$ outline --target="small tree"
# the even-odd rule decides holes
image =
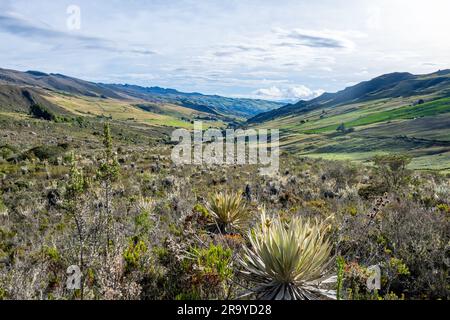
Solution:
[[[346,132],[346,128],[344,123],[342,123],[337,127],[336,131],[344,133]]]
[[[77,167],[74,154],[72,152],[71,159],[71,167],[69,175],[69,180],[66,187],[65,203],[64,204],[65,209],[71,216],[75,224],[78,244],[79,248],[78,265],[82,274],[85,269],[85,248],[87,239],[90,233],[87,229],[89,228],[85,214],[86,212],[80,207],[83,202],[83,195],[87,189],[88,183],[84,176],[82,171]],[[83,299],[84,293],[84,282],[82,279],[80,288],[81,294],[81,299]]]
[[[342,123],[337,127],[336,131],[338,132],[342,132],[340,133],[346,134],[354,132],[356,130],[353,128],[346,128],[346,127],[344,123]]]
[[[117,180],[118,176],[119,176],[120,166],[116,158],[113,153],[112,144],[112,140],[110,126],[108,123],[104,123],[103,140],[103,144],[105,149],[104,157],[100,162],[98,173],[99,178],[101,182],[104,191],[105,201],[105,215],[103,219],[105,223],[106,235],[106,244],[105,248],[107,253],[111,238],[110,232],[111,222],[111,205],[112,183]]]
[[[394,154],[390,155],[386,155],[376,156],[373,160],[376,166],[377,170],[383,181],[389,189],[394,191],[399,189],[402,185],[406,184],[409,180],[411,172],[407,168],[407,167],[411,161],[411,157],[407,155],[401,154]]]
[[[43,120],[51,121],[56,119],[56,116],[44,107],[38,104],[32,104],[30,108],[30,112],[33,117],[40,119],[45,119]]]

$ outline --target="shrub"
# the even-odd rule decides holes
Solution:
[[[345,132],[346,130],[345,124],[343,123],[341,123],[336,129],[336,131],[341,132]]]
[[[337,259],[337,277],[336,292],[336,296],[337,300],[340,300],[342,296],[343,282],[344,278],[345,266],[345,259],[341,256],[340,255]]]
[[[367,299],[368,295],[367,288],[367,281],[370,275],[370,273],[366,267],[362,266],[356,262],[351,262],[347,263],[344,263],[344,286],[346,289],[345,298],[351,300],[363,300]]]
[[[347,186],[357,184],[359,176],[358,173],[358,168],[353,164],[349,162],[338,161],[334,161],[330,163],[327,167],[326,165],[324,176],[336,180],[336,190],[345,188]]]
[[[450,214],[450,205],[446,204],[439,204],[436,208],[442,212],[444,212]]]
[[[449,237],[449,221],[446,215],[431,209],[424,208],[421,204],[403,200],[394,200],[377,215],[377,219],[370,219],[367,215],[347,216],[339,229],[340,235],[339,250],[347,261],[355,261],[361,265],[368,266],[375,263],[380,265],[382,269],[382,280],[380,294],[384,296],[393,292],[399,296],[404,295],[409,299],[435,299],[439,298],[448,299],[450,293],[447,280],[448,275]],[[348,283],[343,285],[348,289],[352,289],[355,299],[356,291]]]
[[[216,245],[212,244],[206,249],[193,249],[193,252],[197,260],[196,262],[198,267],[203,275],[217,276],[219,280],[223,281],[229,278],[233,273],[231,266],[231,261],[232,253],[231,249],[225,249],[220,245]]]
[[[389,267],[398,275],[410,275],[410,273],[408,267],[403,263],[401,259],[395,258],[394,257],[389,260]]]
[[[56,263],[60,262],[61,258],[60,254],[57,248],[55,247],[47,247],[47,246],[43,248],[43,253],[45,257],[51,261]]]
[[[47,145],[39,146],[32,149],[31,149],[25,153],[23,157],[26,158],[31,159],[29,158],[35,157],[42,161],[43,160],[50,160],[52,161],[63,154],[68,150],[69,146],[66,144],[62,144],[57,146]]]
[[[4,146],[0,146],[0,156],[5,159],[6,159],[13,155],[13,154],[17,152],[17,148],[13,147],[15,146],[7,145],[2,145]]]
[[[0,301],[2,300],[6,300],[8,296],[8,294],[6,290],[1,287],[0,288]]]
[[[134,218],[135,234],[144,236],[148,234],[151,229],[153,225],[153,220],[154,200],[147,198],[140,198],[137,204],[138,214]]]
[[[351,133],[355,131],[355,129],[353,128],[346,128],[345,124],[343,123],[341,123],[336,129],[337,132],[340,132],[344,134],[349,133]]]
[[[243,270],[241,271],[244,279],[255,285],[251,291],[255,293],[258,299],[269,300],[310,300],[325,296],[333,297],[333,292],[321,289],[316,284],[326,273],[330,264],[331,245],[327,238],[329,227],[328,223],[310,219],[295,217],[287,224],[281,221],[280,217],[270,220],[266,219],[264,212],[261,217],[261,225],[249,233],[250,247],[244,247],[244,253],[240,260]]]
[[[375,198],[381,196],[387,192],[388,190],[387,186],[383,184],[377,184],[373,185],[369,185],[364,187],[361,187],[358,191],[358,195],[362,198],[367,200]]]
[[[128,247],[124,252],[123,255],[126,265],[126,270],[132,270],[140,267],[141,265],[142,260],[148,249],[146,244],[141,240],[135,238],[130,240]]]
[[[30,112],[32,116],[36,118],[45,120],[52,121],[56,119],[56,116],[46,108],[45,107],[38,104],[33,104],[30,108]]]
[[[411,158],[407,155],[397,154],[389,155],[376,156],[373,160],[376,166],[378,174],[379,174],[385,184],[392,190],[396,190],[407,183],[409,180],[411,172],[407,168],[408,164],[411,162]]]
[[[193,211],[199,214],[204,218],[206,219],[210,217],[208,209],[203,206],[202,204],[198,203],[194,206]]]

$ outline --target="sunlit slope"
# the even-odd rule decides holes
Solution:
[[[203,113],[179,106],[168,104],[161,105],[148,103],[143,101],[128,101],[112,99],[103,99],[94,97],[79,96],[55,93],[51,93],[45,96],[45,99],[59,106],[76,115],[82,116],[99,117],[97,116],[109,117],[115,120],[127,121],[156,126],[165,126],[186,128],[190,128],[193,126],[191,122],[195,116],[201,116]],[[221,126],[224,124],[219,121],[209,121],[208,126]]]
[[[49,74],[37,71],[32,71],[22,72],[14,70],[0,69],[0,84],[7,84],[15,86],[39,88],[47,91],[58,92],[63,92],[67,94],[105,99],[130,100],[137,100],[160,105],[176,105],[202,112],[211,114],[225,118],[236,118],[238,119],[251,117],[261,112],[264,112],[281,107],[283,103],[261,100],[245,99],[224,97],[215,95],[206,95],[199,93],[187,93],[178,91],[174,89],[155,87],[141,87],[136,85],[122,84],[107,84],[90,82],[60,74]]]
[[[326,93],[316,98],[309,101],[300,101],[295,104],[290,104],[278,109],[260,114],[248,120],[249,123],[261,123],[284,117],[304,114],[316,110],[339,107],[352,104],[363,103],[384,99],[407,98],[433,95],[436,97],[446,97],[450,96],[450,70],[443,70],[434,73],[423,75],[415,75],[408,73],[394,73],[382,75],[367,81],[362,82],[335,93]]]
[[[294,115],[283,117],[257,125],[263,128],[278,128],[282,132],[281,145],[284,150],[301,155],[331,159],[368,160],[377,154],[390,153],[409,153],[413,158],[412,167],[419,169],[433,169],[446,170],[450,169],[450,98],[428,95],[380,99],[366,102],[345,105],[314,110],[300,115]],[[343,124],[347,132],[336,131]]]

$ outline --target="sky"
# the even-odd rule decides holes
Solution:
[[[422,74],[450,68],[450,18],[450,0],[272,0],[73,0],[0,0],[0,68],[22,70],[37,70],[50,73],[59,73],[91,81],[109,83],[122,83],[173,88],[181,91],[286,101],[314,98],[325,91],[333,92],[389,72],[407,72]]]

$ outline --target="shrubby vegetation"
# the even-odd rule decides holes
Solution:
[[[51,121],[56,119],[56,115],[43,106],[42,106],[38,104],[32,104],[30,108],[30,114],[36,118],[46,120]]]
[[[407,169],[409,158],[399,155],[376,157],[372,165],[309,159],[287,154],[282,155],[280,175],[260,177],[255,166],[232,167],[174,167],[170,159],[170,146],[164,143],[164,134],[116,124],[104,125],[93,120],[84,125],[33,120],[31,129],[36,135],[2,126],[4,140],[0,150],[0,299],[333,299],[446,299],[450,298],[449,277],[450,255],[450,178],[436,172],[414,172]],[[67,290],[67,267],[77,265],[83,273],[80,290]],[[366,283],[373,265],[381,267],[381,290],[368,291]]]
[[[32,104],[30,107],[30,115],[34,117],[35,118],[44,120],[48,121],[52,121],[58,123],[75,123],[79,125],[81,127],[85,125],[86,121],[83,117],[77,116],[78,117],[58,115],[47,108],[39,104]]]

